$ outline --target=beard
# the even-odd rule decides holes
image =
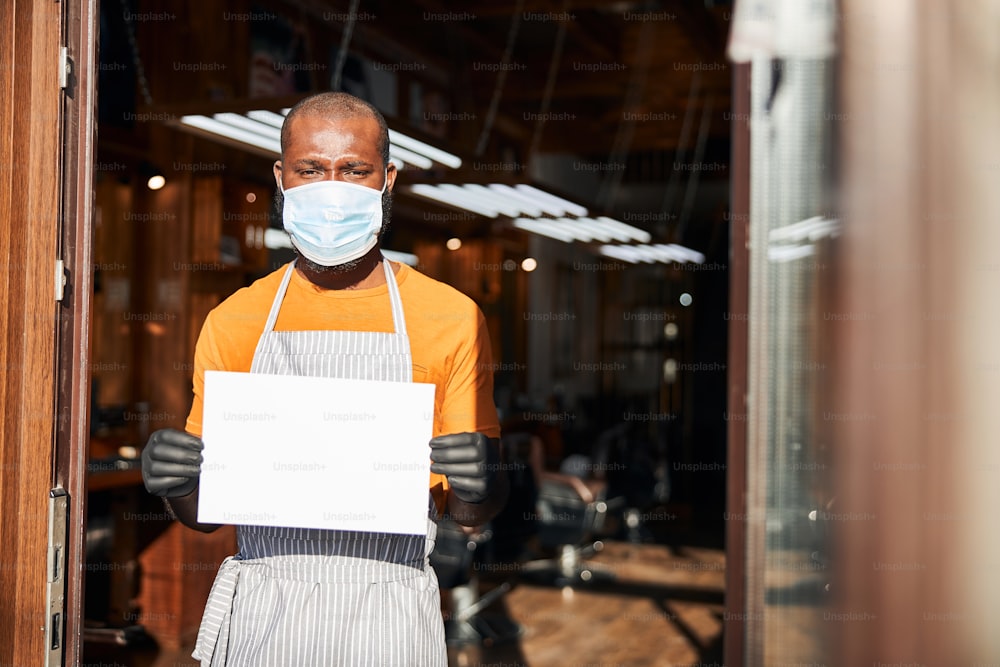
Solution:
[[[292,240],[292,248],[297,258],[297,264],[314,273],[329,275],[336,275],[348,273],[357,268],[368,254],[356,259],[338,265],[330,266],[319,264],[304,256],[295,245],[294,237]],[[387,189],[382,195],[381,201],[382,209],[382,221],[381,226],[376,236],[376,249],[380,249],[381,241],[390,228],[392,201],[392,193]],[[283,210],[284,197],[282,192],[279,188],[275,192],[273,200],[274,212],[275,217],[281,222],[281,227],[284,231]]]

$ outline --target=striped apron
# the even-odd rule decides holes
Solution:
[[[428,560],[436,535],[436,507],[430,497],[427,535],[402,535],[381,533],[253,526],[237,526],[238,554],[223,561],[207,602],[193,655],[205,667],[303,667],[312,666],[447,667],[444,631],[437,580]],[[400,295],[389,261],[383,261],[394,322],[394,333],[343,331],[273,331],[295,263],[288,267],[276,295],[254,355],[250,372],[404,382],[412,382],[412,362]]]

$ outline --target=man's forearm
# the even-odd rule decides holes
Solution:
[[[174,498],[165,498],[170,509],[181,523],[193,529],[207,533],[212,532],[219,528],[220,524],[210,524],[200,523],[197,519],[198,495],[198,487],[188,495]]]
[[[469,503],[462,500],[453,492],[448,493],[447,512],[447,517],[461,525],[470,527],[485,524],[498,514],[506,504],[509,493],[509,482],[505,471],[501,468],[498,473],[492,493],[482,503]]]

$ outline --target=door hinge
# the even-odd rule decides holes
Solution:
[[[60,89],[66,89],[70,87],[72,79],[74,64],[72,59],[69,55],[67,46],[61,46],[59,57],[59,81]]]
[[[55,266],[55,301],[60,302],[64,299],[65,287],[67,283],[67,279],[64,261],[61,259],[57,259]]]
[[[47,597],[45,627],[45,667],[62,667],[65,637],[65,603],[66,581],[65,575],[66,553],[66,534],[68,519],[68,495],[64,488],[50,489],[48,513],[48,524],[49,528],[47,556]]]

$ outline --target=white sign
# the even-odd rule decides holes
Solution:
[[[426,534],[427,523],[430,456],[429,444],[433,429],[434,384],[428,384],[206,371],[202,438],[204,445],[197,520],[206,523],[257,525],[413,534]]]

